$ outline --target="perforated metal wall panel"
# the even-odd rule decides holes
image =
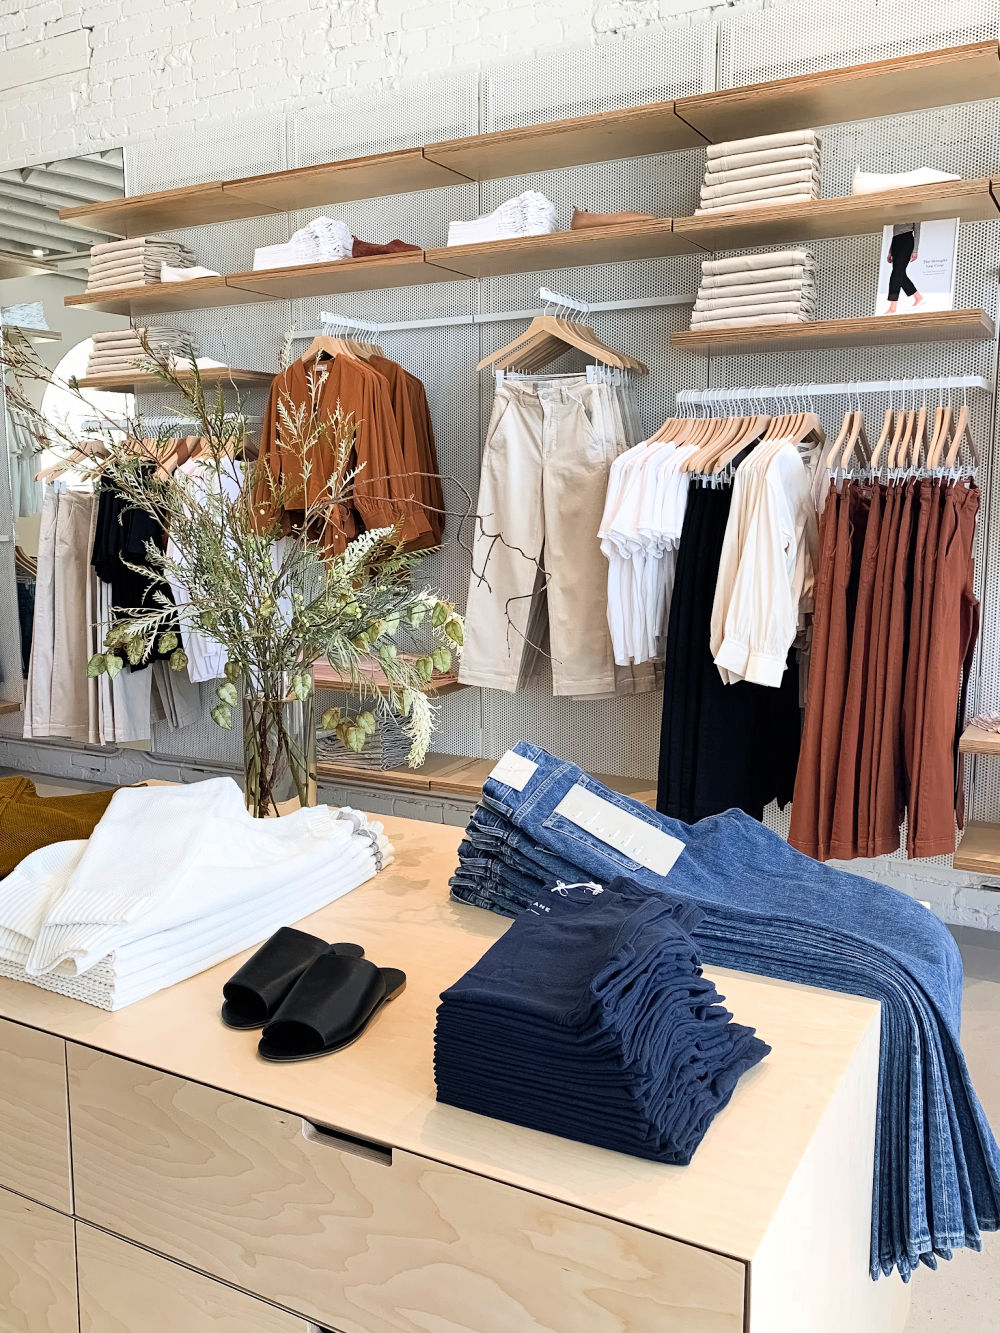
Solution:
[[[997,36],[994,7],[980,0],[964,0],[955,12],[910,1],[846,8],[824,2],[733,14],[719,22],[653,30],[591,48],[555,51],[515,64],[488,64],[480,76],[441,77],[383,95],[348,93],[290,117],[262,115],[199,128],[188,137],[166,136],[126,151],[129,193],[276,170],[537,123]],[[470,524],[459,539],[459,518],[476,497],[482,442],[492,401],[492,378],[475,372],[476,362],[524,327],[520,320],[472,323],[472,316],[534,309],[541,284],[598,304],[694,298],[700,261],[684,257],[540,273],[163,316],[161,322],[191,329],[204,354],[236,365],[272,371],[286,330],[316,328],[323,309],[386,324],[416,320],[467,321],[381,334],[385,352],[425,380],[451,514],[444,549],[424,560],[419,575],[463,605],[468,580]],[[573,206],[683,216],[694,211],[704,164],[704,151],[693,150],[314,209],[180,232],[204,263],[223,272],[251,268],[254,247],[280,241],[320,212],[344,220],[357,235],[380,242],[399,237],[427,247],[445,244],[449,221],[476,217],[526,188],[540,189],[556,202],[561,226],[567,226]],[[831,350],[705,360],[670,350],[669,335],[689,322],[686,303],[594,313],[590,321],[601,336],[630,350],[651,368],[638,387],[643,419],[652,428],[668,414],[678,389],[751,383],[783,383],[962,373],[993,375],[997,351],[991,343]],[[523,736],[539,742],[593,770],[652,777],[656,767],[660,696],[585,702],[553,699],[546,671],[518,695],[469,689],[442,699],[434,749],[492,756]],[[823,194],[848,194],[854,166],[883,172],[927,165],[973,177],[1000,169],[995,101],[831,127],[823,132]],[[882,238],[871,236],[816,243],[820,317],[871,314]],[[996,311],[997,224],[962,225],[957,303]],[[207,718],[183,733],[157,728],[154,753],[219,763],[239,761],[239,741],[208,722]],[[1000,490],[986,461],[977,577],[981,592],[1000,586]],[[1000,819],[1000,761],[978,765],[971,804],[975,816]],[[985,596],[981,660],[993,664],[1000,658],[1000,597]],[[0,663],[6,673],[11,655],[8,607],[13,581],[0,543]],[[974,429],[985,450],[996,432],[991,400],[973,402]],[[1000,711],[1000,672],[986,670],[974,703]],[[820,412],[830,430],[841,421],[846,402],[825,398]],[[162,413],[165,395],[145,395],[143,410]],[[0,734],[11,732],[11,720],[0,719]]]

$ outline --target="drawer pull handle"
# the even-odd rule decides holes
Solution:
[[[392,1149],[381,1144],[336,1131],[302,1117],[302,1134],[308,1141],[326,1146],[388,1166],[392,1166]],[[328,1330],[318,1329],[318,1333],[328,1333]]]

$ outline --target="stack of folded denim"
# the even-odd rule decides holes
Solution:
[[[702,266],[702,280],[692,314],[691,328],[715,328],[796,323],[812,320],[815,313],[815,287],[814,258],[812,252],[803,248],[765,253],[754,253],[716,260],[704,260]]]
[[[166,327],[148,327],[144,328],[128,328],[99,331],[93,335],[91,351],[88,358],[86,375],[92,377],[135,370],[137,363],[152,357],[158,361],[165,362],[172,360],[188,361],[192,351],[192,335],[185,330]]]
[[[173,267],[189,267],[195,264],[195,253],[188,247],[179,242],[153,237],[141,237],[99,244],[92,246],[87,285],[87,291],[160,282],[163,263]]]
[[[821,142],[812,130],[798,130],[722,143],[708,146],[706,170],[698,214],[718,210],[754,208],[819,199]]]
[[[489,242],[518,237],[551,233],[557,231],[557,214],[555,204],[538,191],[530,190],[503,203],[491,213],[468,222],[454,221],[449,224],[447,245],[454,246]]]
[[[713,984],[702,976],[694,945],[685,927],[701,916],[689,906],[630,891],[625,882],[613,893],[595,884],[560,884],[546,891],[468,973],[442,995],[435,1036],[435,1072],[438,1100],[471,1111],[652,1160],[687,1165],[716,1114],[729,1102],[740,1076],[771,1050],[750,1029],[733,1022]]]
[[[921,1263],[931,1267],[960,1247],[981,1249],[981,1232],[1000,1229],[1000,1152],[967,1073],[959,1041],[962,971],[959,949],[945,927],[923,906],[900,891],[814,862],[744,813],[732,810],[689,827],[638,804],[535,746],[520,743],[487,781],[461,850],[461,865],[452,883],[454,897],[512,916],[529,909],[545,882],[586,878],[610,885],[624,873],[645,891],[697,905],[705,916],[690,932],[703,962],[880,1000],[882,1027],[871,1260],[872,1277],[897,1267],[905,1278]]]

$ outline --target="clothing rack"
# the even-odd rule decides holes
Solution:
[[[909,393],[936,390],[952,390],[992,392],[994,386],[983,376],[943,376],[854,382],[795,384],[772,386],[742,386],[731,388],[723,387],[701,390],[682,390],[677,392],[675,399],[678,406],[708,406],[748,401],[786,399],[792,397],[839,396],[853,396],[859,394]]]

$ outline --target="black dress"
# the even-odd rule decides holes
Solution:
[[[691,486],[680,542],[667,633],[657,804],[658,811],[688,823],[736,807],[759,819],[772,799],[784,805],[791,799],[798,756],[801,721],[797,669],[793,649],[779,688],[743,681],[725,685],[713,660],[710,645],[712,608],[732,496],[732,489]]]

